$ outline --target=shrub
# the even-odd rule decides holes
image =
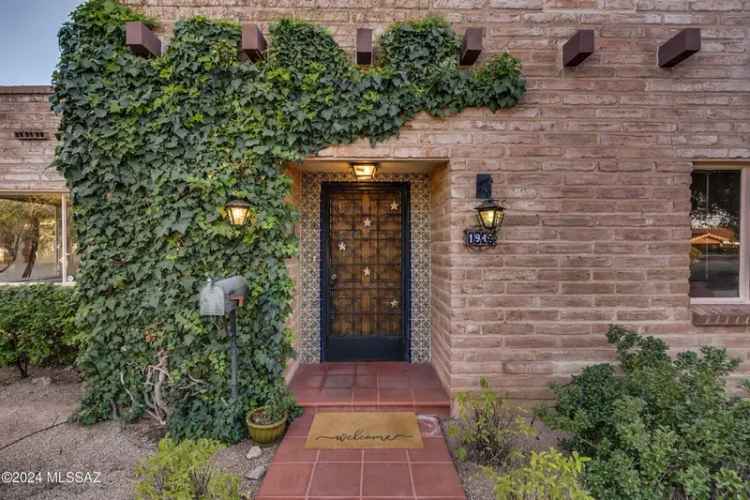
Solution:
[[[494,489],[496,500],[594,500],[580,484],[579,479],[588,458],[579,456],[575,451],[572,456],[566,457],[557,450],[551,449],[540,453],[532,451],[528,464],[504,474],[497,474],[493,469],[487,469],[495,484]]]
[[[264,409],[253,416],[253,422],[260,425],[268,425],[276,423],[285,417],[289,418],[293,418],[301,414],[301,408],[297,405],[293,395],[287,387],[283,384],[279,384],[270,392],[268,401],[261,408]]]
[[[711,347],[701,347],[700,353],[684,352],[671,359],[663,340],[638,335],[613,325],[607,335],[609,342],[616,346],[622,374],[618,374],[614,365],[602,364],[588,367],[568,384],[552,387],[559,400],[555,406],[541,412],[542,418],[551,428],[569,433],[569,437],[562,442],[564,448],[591,457],[584,476],[586,485],[596,497],[609,499],[722,498],[748,499],[750,493],[750,401],[731,396],[726,391],[725,378],[739,363],[729,359],[725,350]]]
[[[169,437],[160,440],[158,452],[147,459],[138,466],[136,472],[140,479],[136,487],[136,498],[152,500],[207,499],[218,500],[239,498],[239,478],[234,475],[221,472],[212,467],[209,462],[213,455],[225,446],[216,441],[204,439],[183,441],[178,444]]]
[[[457,404],[459,421],[448,426],[448,436],[458,439],[460,445],[457,449],[457,458],[462,461],[467,459],[483,465],[504,466],[517,462],[524,456],[520,441],[536,434],[533,427],[526,422],[523,409],[508,407],[505,403],[488,385],[486,379],[482,378],[480,393],[460,393],[457,397]]]
[[[0,287],[0,366],[16,365],[22,377],[28,377],[28,364],[42,365],[69,364],[75,360],[79,339],[74,322],[77,306],[77,293],[75,288],[42,284],[38,285],[10,286]]]
[[[194,389],[192,394],[179,400],[174,403],[167,423],[169,434],[179,440],[201,435],[226,443],[236,443],[247,436],[247,428],[245,424],[245,418],[249,408],[256,408],[267,405],[272,404],[282,412],[288,410],[289,417],[293,418],[301,414],[301,408],[297,406],[290,392],[283,382],[279,383],[265,386],[261,395],[248,406],[241,398],[234,403],[228,398],[219,402],[209,401],[202,397],[199,390]]]

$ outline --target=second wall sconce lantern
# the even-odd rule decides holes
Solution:
[[[504,218],[504,207],[500,206],[495,200],[488,199],[476,208],[481,226],[486,230],[495,231],[501,226]]]
[[[505,213],[505,209],[492,198],[492,177],[488,174],[478,174],[476,178],[476,198],[483,200],[481,204],[475,207],[479,224],[475,227],[464,230],[464,239],[466,245],[473,248],[492,247],[496,246],[497,233],[503,222]]]

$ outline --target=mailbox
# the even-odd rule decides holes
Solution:
[[[238,302],[243,302],[248,293],[248,286],[246,281],[241,275],[215,281],[211,278],[201,290],[199,299],[200,307],[200,314],[203,316],[227,316],[235,310]]]
[[[201,289],[199,297],[199,308],[201,316],[224,316],[229,318],[225,323],[226,332],[229,337],[230,343],[229,347],[231,366],[230,384],[232,401],[237,401],[238,356],[237,337],[237,306],[243,304],[248,294],[248,284],[242,276],[235,276],[215,281],[209,278],[207,284]]]

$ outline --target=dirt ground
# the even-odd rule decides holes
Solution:
[[[449,437],[448,427],[457,420],[451,418],[446,418],[441,420],[442,429],[449,449],[453,457],[459,477],[466,493],[467,500],[495,500],[494,484],[480,465],[469,461],[461,461],[456,458],[456,452],[460,445],[457,439]],[[534,450],[538,452],[544,451],[557,446],[560,436],[546,428],[540,421],[536,420],[533,425],[538,434],[534,437],[524,441],[523,446],[529,450]]]
[[[83,426],[66,422],[77,408],[83,385],[74,369],[32,369],[30,378],[21,380],[14,368],[0,368],[0,473],[18,473],[13,479],[20,481],[31,474],[32,481],[8,483],[4,476],[0,484],[0,500],[32,500],[122,500],[134,498],[134,488],[137,481],[135,470],[137,464],[156,450],[164,430],[149,419],[128,425],[117,422],[106,422],[91,426]],[[245,458],[252,442],[244,441],[218,452],[213,461],[220,470],[240,475],[243,498],[252,498],[260,483],[246,479],[245,475],[256,466],[269,464],[277,448],[265,448],[261,457],[251,461]],[[494,497],[491,483],[475,463],[455,461],[469,500],[490,500]],[[556,445],[557,436],[542,428],[531,448],[541,450]],[[59,426],[38,433],[13,444],[18,439],[61,421]],[[458,443],[449,438],[448,444],[454,454]],[[68,478],[67,473],[81,473],[78,477]],[[442,421],[444,430],[451,418]]]
[[[101,500],[116,500],[133,498],[134,487],[137,481],[134,470],[137,464],[155,450],[164,431],[152,421],[145,419],[135,424],[127,425],[116,422],[107,422],[89,426],[66,423],[26,438],[16,444],[8,445],[21,437],[59,422],[65,422],[76,409],[83,388],[77,373],[71,369],[32,369],[30,378],[20,379],[14,369],[0,367],[0,474],[13,473],[10,484],[5,474],[0,482],[0,498],[4,500],[28,499],[41,500]],[[218,452],[214,462],[224,471],[238,474],[242,479],[240,491],[249,496],[257,485],[243,477],[256,465],[270,462],[275,448],[267,448],[259,459],[248,461],[245,456],[252,445],[248,440]],[[80,473],[76,476],[68,477],[67,473]]]

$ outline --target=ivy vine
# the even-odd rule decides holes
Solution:
[[[240,25],[198,17],[178,23],[166,54],[149,60],[132,55],[124,45],[124,22],[134,20],[154,22],[111,0],[90,0],[77,8],[60,32],[61,58],[54,76],[53,109],[62,115],[56,163],[71,188],[81,261],[79,324],[89,333],[88,346],[78,360],[88,382],[78,418],[88,424],[113,417],[138,418],[153,405],[151,370],[163,358],[168,360],[168,378],[163,388],[170,432],[177,437],[209,437],[232,442],[243,437],[242,416],[248,407],[264,403],[278,388],[287,358],[293,354],[287,325],[293,288],[285,263],[298,251],[293,232],[296,211],[285,201],[292,184],[282,169],[286,162],[298,161],[328,146],[367,137],[373,143],[392,137],[420,110],[441,117],[469,107],[507,108],[516,104],[526,90],[518,60],[504,53],[472,72],[457,67],[459,39],[444,20],[433,18],[394,25],[380,38],[379,65],[364,69],[354,65],[325,29],[295,20],[282,20],[271,26],[269,53],[258,63],[243,62],[239,57]],[[228,399],[227,346],[219,321],[198,317],[197,294],[207,276],[245,275],[251,293],[239,316],[240,401],[234,405]],[[231,198],[247,199],[252,205],[252,222],[240,228],[229,225],[222,208]]]

